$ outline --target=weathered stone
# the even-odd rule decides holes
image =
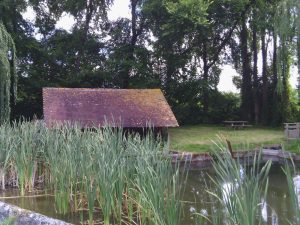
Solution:
[[[205,153],[190,153],[184,152],[182,153],[173,151],[172,153],[173,163],[185,164],[187,162],[191,167],[196,168],[202,168],[210,166],[213,160],[209,154]],[[269,160],[279,163],[283,164],[290,161],[291,158],[296,165],[300,164],[300,156],[294,153],[287,152],[283,150],[279,149],[269,148],[263,148],[261,151],[261,162],[266,162]],[[255,149],[256,150],[242,151],[237,151],[233,152],[233,157],[240,160],[240,162],[244,162],[250,165],[253,161],[254,156],[259,154],[261,150]]]
[[[15,218],[14,223],[12,224],[17,225],[72,225],[72,224],[45,216],[41,214],[35,213],[31,211],[27,210],[2,202],[0,202],[0,222],[1,222],[9,218]]]

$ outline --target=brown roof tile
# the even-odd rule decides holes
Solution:
[[[98,89],[76,88],[43,88],[43,102],[44,118],[47,125],[51,126],[52,123],[61,122],[79,122],[82,127],[87,127],[102,126],[108,123],[117,126],[121,126],[131,128],[145,127],[149,125],[156,127],[177,127],[178,125],[177,121],[163,94],[160,89]]]

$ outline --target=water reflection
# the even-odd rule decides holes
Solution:
[[[265,222],[267,224],[275,225],[279,225],[278,217],[276,211],[272,208],[268,207],[268,203],[267,202],[265,199],[262,199],[261,204],[261,211],[263,222]],[[269,208],[270,211],[271,209],[271,215],[269,218],[268,213],[268,208]]]
[[[22,208],[40,213],[47,216],[58,219],[75,224],[81,224],[80,221],[80,214],[78,213],[68,213],[64,215],[60,214],[57,213],[55,207],[55,201],[53,196],[43,195],[43,192],[38,192],[28,193],[27,192],[26,197],[22,197],[19,195],[19,191],[16,189],[9,189],[11,190],[0,191],[0,201],[3,201],[11,204],[16,205]],[[15,198],[7,198],[7,197],[15,196]],[[37,195],[41,197],[34,197],[32,196]]]
[[[296,175],[293,179],[295,190],[296,195],[297,195],[298,202],[299,208],[300,206],[300,175]]]
[[[224,212],[217,201],[208,194],[207,189],[213,192],[217,190],[209,176],[214,176],[212,170],[204,170],[200,171],[190,171],[188,178],[186,181],[186,188],[182,200],[184,203],[184,212],[181,223],[183,225],[194,225],[199,224],[199,218],[194,214],[197,213],[202,215],[205,217],[209,217],[212,215],[218,215],[218,212]],[[292,217],[292,207],[287,185],[286,178],[282,171],[280,166],[276,166],[271,169],[269,177],[269,190],[266,198],[261,199],[260,211],[261,213],[264,225],[288,225],[287,219]],[[39,198],[29,198],[7,199],[6,201],[20,206],[27,209],[34,210],[43,214],[61,219],[78,224],[79,219],[78,214],[59,215],[55,212],[54,203],[54,199],[51,197],[41,197]],[[225,182],[223,185],[223,200],[228,201],[229,197],[238,187],[238,182]],[[299,202],[300,204],[300,175],[296,175],[293,179],[297,193]],[[18,191],[10,193],[6,191],[2,196],[18,195]],[[246,172],[242,169],[239,176],[244,177]],[[207,222],[203,222],[202,225],[210,225],[213,223]]]
[[[272,225],[279,225],[278,218],[277,214],[276,214],[275,210],[272,209],[272,218],[271,216],[272,220]]]
[[[227,182],[222,185],[222,197],[225,204],[229,203],[231,195],[234,193],[237,185],[233,184],[234,183]]]
[[[288,188],[285,176],[280,165],[276,165],[271,168],[269,176],[269,186],[268,193],[265,199],[261,199],[260,211],[262,216],[263,224],[268,225],[286,225],[288,224],[287,220],[292,217],[291,201],[288,192]],[[181,224],[185,225],[196,224],[195,218],[190,210],[192,206],[194,212],[207,216],[216,215],[216,213],[220,208],[217,201],[216,201],[205,191],[208,189],[213,192],[217,190],[216,189],[211,181],[210,176],[214,176],[211,170],[205,171],[190,171],[186,186],[186,190],[182,199],[189,202],[185,206],[185,213]],[[223,189],[222,194],[224,201],[228,201],[230,194],[232,194],[237,187],[237,183],[234,184],[229,182],[224,182],[222,189]],[[295,182],[297,182],[297,193],[300,201],[300,175],[295,177]],[[241,175],[245,176],[245,171],[241,169]],[[201,224],[210,225],[209,221]]]
[[[241,166],[240,165],[239,174],[239,180],[235,179],[234,178],[234,182],[224,182],[222,186],[222,199],[225,204],[228,204],[229,202],[230,197],[234,194],[239,187],[240,183],[238,182],[243,182],[245,174],[245,169]]]
[[[262,198],[261,208],[261,212],[263,221],[266,222],[268,221],[268,218],[267,205],[266,201],[263,199]]]

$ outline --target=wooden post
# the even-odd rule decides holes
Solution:
[[[231,142],[230,141],[226,139],[227,144],[229,152],[230,152],[232,158],[234,158],[233,150],[232,149]]]

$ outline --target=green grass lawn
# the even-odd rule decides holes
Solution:
[[[213,148],[217,148],[213,141],[219,141],[218,135],[224,137],[230,141],[234,150],[242,150],[253,149],[264,145],[283,144],[291,150],[297,152],[298,150],[298,146],[300,146],[300,142],[291,143],[287,143],[285,139],[284,132],[283,128],[252,127],[243,129],[235,130],[234,129],[220,126],[202,125],[197,125],[193,126],[182,126],[178,128],[174,128],[170,129],[170,142],[172,150],[192,152],[210,152]]]

